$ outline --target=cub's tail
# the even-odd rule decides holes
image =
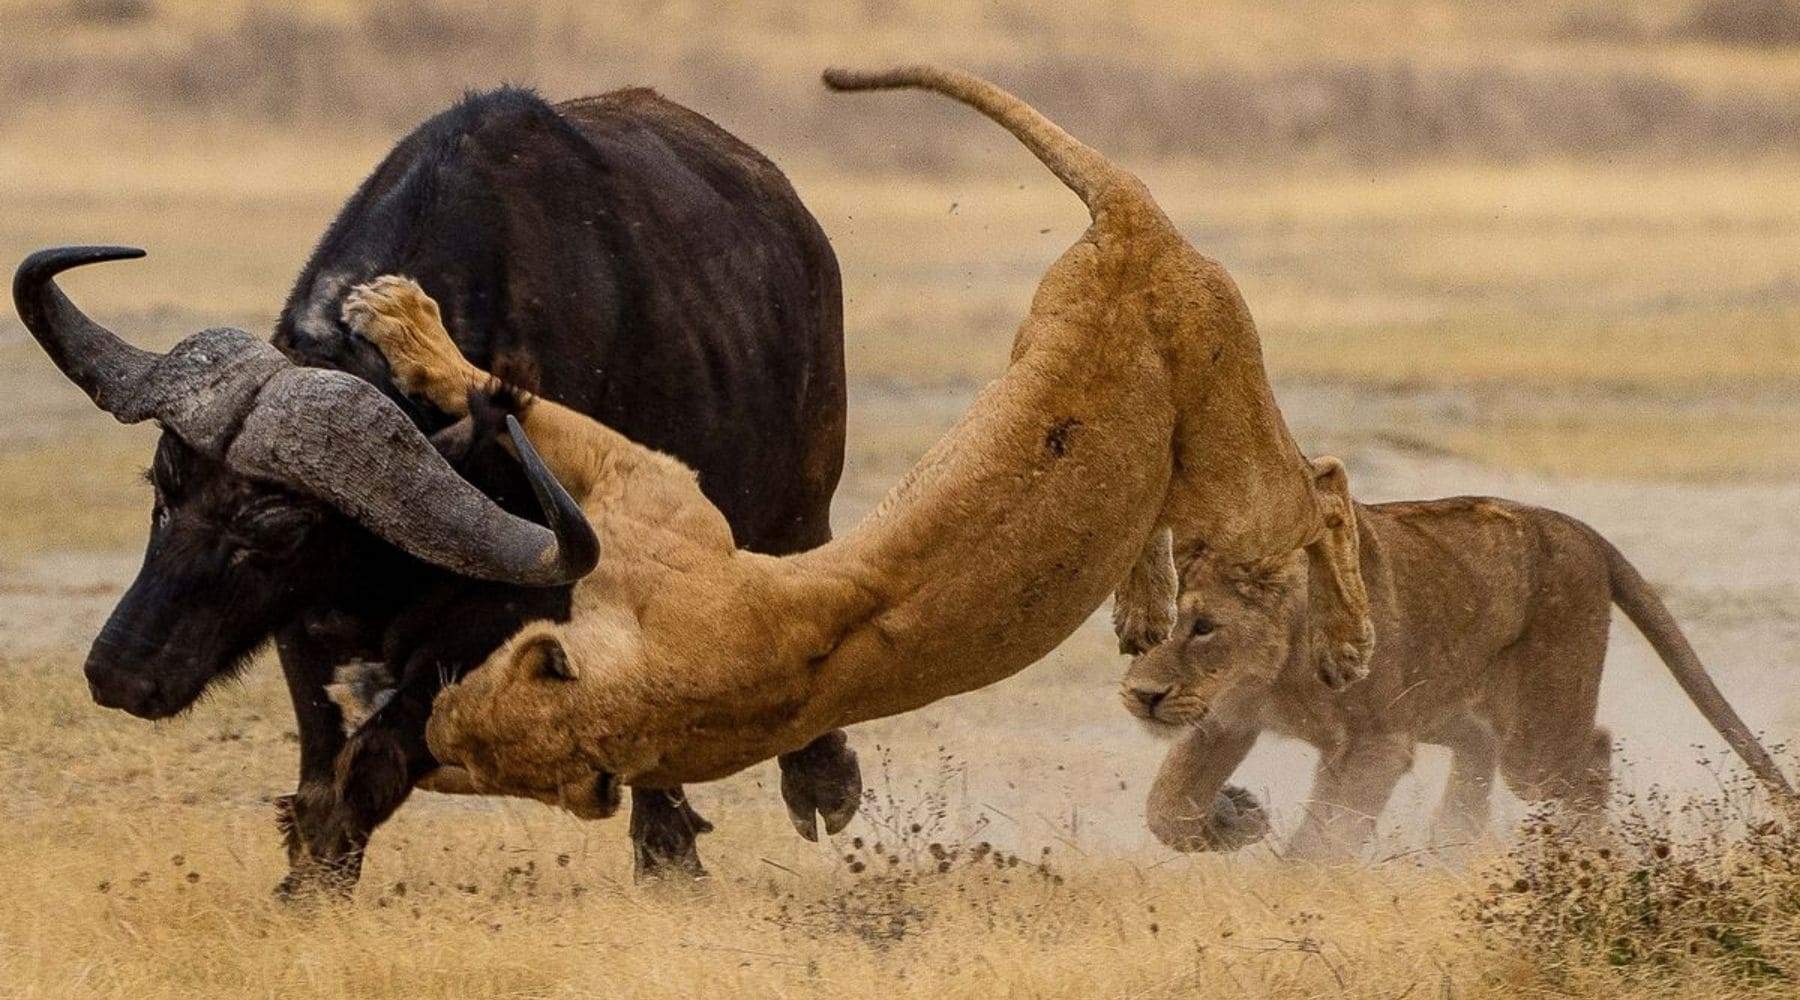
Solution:
[[[1718,689],[1671,614],[1647,582],[1618,549],[1596,532],[1593,536],[1599,540],[1608,558],[1611,577],[1612,599],[1650,643],[1692,702],[1752,771],[1779,798],[1793,804],[1797,794],[1775,762]]]
[[[827,86],[837,91],[915,88],[935,91],[972,106],[1010,131],[1093,211],[1102,196],[1132,180],[1131,176],[1070,135],[1024,101],[989,82],[964,71],[928,66],[909,66],[880,71],[858,71],[840,68],[827,69],[821,77]]]

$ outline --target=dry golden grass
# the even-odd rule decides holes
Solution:
[[[1022,859],[983,850],[933,787],[883,787],[852,835],[816,848],[792,838],[764,788],[736,779],[713,814],[722,831],[704,840],[715,876],[697,888],[631,885],[619,822],[586,824],[536,805],[423,797],[381,833],[354,901],[310,908],[277,903],[267,891],[282,872],[266,793],[282,786],[291,749],[280,682],[268,670],[181,720],[154,727],[93,711],[70,656],[0,659],[0,778],[9,790],[0,835],[0,994],[11,997],[526,997],[738,995],[812,997],[1464,997],[1780,997],[1783,981],[1737,975],[1706,956],[1664,967],[1609,970],[1603,961],[1546,970],[1510,948],[1494,948],[1470,916],[1515,869],[1457,871],[1415,859],[1324,871],[1282,865],[1266,856],[1174,858],[1074,842]],[[1763,963],[1793,969],[1800,944],[1759,944]],[[930,844],[962,853],[940,865]],[[1545,947],[1580,946],[1575,936],[1539,942]]]

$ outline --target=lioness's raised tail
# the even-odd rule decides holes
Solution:
[[[1080,142],[1021,99],[981,78],[961,70],[920,65],[871,72],[830,67],[821,77],[832,90],[847,91],[912,88],[936,91],[973,107],[1009,130],[1093,211],[1102,196],[1133,178],[1093,149]]]

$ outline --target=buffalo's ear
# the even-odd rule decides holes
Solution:
[[[497,441],[505,431],[504,421],[507,414],[516,411],[516,406],[507,400],[498,400],[489,392],[472,388],[467,395],[469,414],[430,436],[430,440],[435,449],[459,472],[465,472],[470,459],[478,450],[491,442]]]
[[[556,680],[571,681],[578,679],[578,671],[558,639],[553,635],[546,634],[531,639],[517,652],[517,658],[533,676]]]
[[[465,417],[432,434],[430,440],[434,448],[453,467],[461,471],[476,443],[475,423],[469,417]]]

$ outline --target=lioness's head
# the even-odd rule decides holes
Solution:
[[[634,675],[642,654],[638,625],[627,616],[595,613],[566,624],[541,622],[526,626],[462,681],[445,687],[435,700],[426,733],[428,746],[441,763],[465,768],[477,790],[499,790],[533,797],[591,819],[610,816],[619,805],[621,784],[644,765],[630,756],[630,740],[592,729],[595,720],[618,716],[629,729],[631,715],[607,712],[610,690],[605,677]]]
[[[1299,550],[1246,564],[1231,564],[1204,554],[1191,559],[1182,570],[1178,617],[1168,640],[1132,660],[1124,678],[1121,695],[1127,709],[1145,721],[1171,725],[1200,723],[1248,709],[1294,659],[1307,653],[1308,563],[1304,550]]]

